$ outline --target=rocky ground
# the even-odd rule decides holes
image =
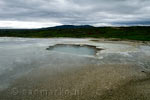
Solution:
[[[150,49],[149,45],[141,43],[136,42],[120,41],[106,41],[99,40],[94,42],[93,39],[26,39],[10,38],[6,39],[2,38],[4,39],[0,39],[1,44],[0,51],[0,63],[1,67],[0,76],[0,86],[6,88],[1,88],[0,95],[0,100],[150,100],[150,75],[149,71],[150,61]],[[45,49],[48,47],[59,43],[66,44],[83,44],[95,46],[98,48],[103,48],[104,50],[97,52],[96,56],[82,56],[56,52],[51,52]],[[7,85],[4,83],[9,83]]]

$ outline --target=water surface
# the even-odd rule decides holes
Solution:
[[[57,52],[70,54],[83,55],[89,55],[93,56],[96,55],[96,54],[98,50],[95,46],[84,45],[82,46],[83,45],[78,45],[64,44],[58,44],[54,46],[50,46],[50,47],[46,49],[48,50]]]

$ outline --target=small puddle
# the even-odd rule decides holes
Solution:
[[[103,50],[101,49],[96,48],[96,46],[85,45],[81,45],[67,44],[56,44],[55,46],[51,46],[48,48],[46,49],[48,50],[58,52],[66,53],[70,54],[85,55],[95,56],[98,51]]]

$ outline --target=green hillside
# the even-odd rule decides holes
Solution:
[[[124,39],[137,40],[146,41],[150,41],[150,27],[146,27],[142,26],[144,27],[88,27],[68,28],[52,28],[34,29],[0,29],[0,37],[20,37],[43,38],[60,37],[67,37],[84,38],[88,37],[101,38],[115,38]]]

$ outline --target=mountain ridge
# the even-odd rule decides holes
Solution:
[[[95,26],[87,25],[59,25],[61,26],[48,27],[44,29],[69,29],[74,28],[72,29],[81,28],[93,28]]]

